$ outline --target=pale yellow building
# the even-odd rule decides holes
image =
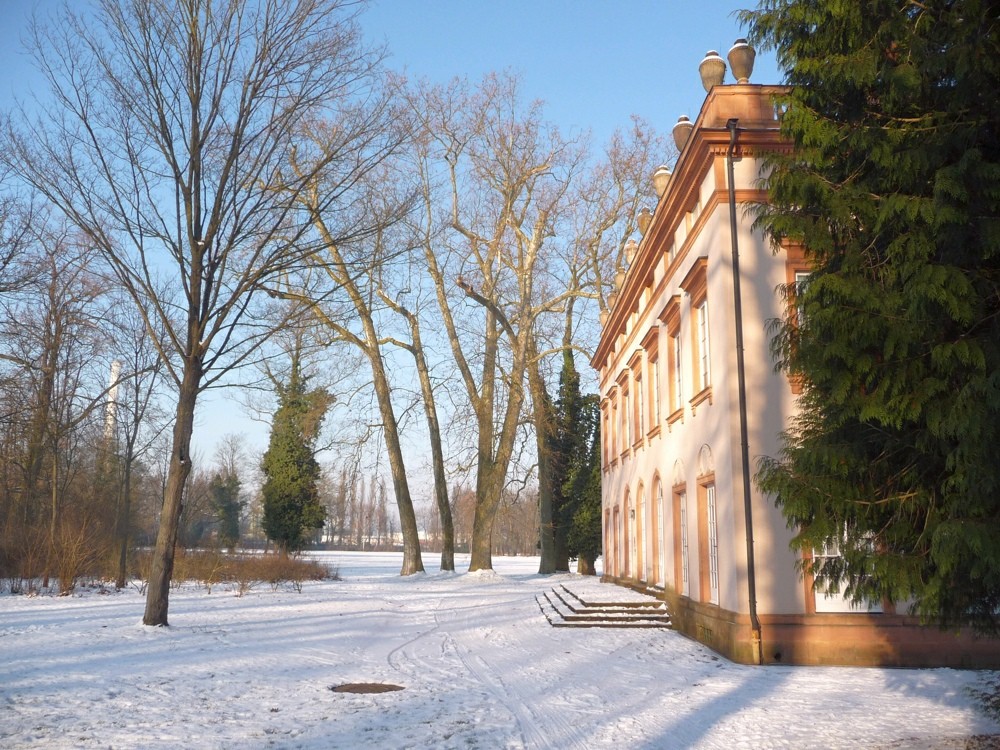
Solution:
[[[745,84],[712,86],[694,123],[678,127],[681,152],[672,174],[657,177],[666,186],[614,296],[592,364],[599,373],[602,417],[604,578],[651,592],[668,600],[676,628],[739,662],[983,666],[1000,667],[1000,644],[942,633],[896,612],[890,601],[872,611],[857,612],[839,596],[827,596],[800,573],[789,544],[792,534],[771,498],[761,495],[749,481],[759,456],[779,454],[779,435],[796,409],[796,384],[774,368],[769,346],[768,320],[794,313],[794,301],[784,299],[779,289],[808,271],[803,254],[792,247],[774,251],[745,210],[749,204],[767,199],[758,186],[764,152],[789,147],[780,139],[773,97],[779,87]],[[748,465],[743,461],[732,225],[738,246]],[[729,186],[730,155],[734,189]]]

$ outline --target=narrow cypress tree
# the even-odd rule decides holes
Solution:
[[[601,494],[599,452],[599,408],[597,396],[581,395],[580,380],[572,352],[568,348],[563,355],[559,392],[555,410],[556,426],[552,440],[553,490],[557,548],[561,548],[564,557],[578,557],[580,572],[594,574],[594,561],[601,554]]]
[[[559,391],[555,406],[555,430],[550,443],[552,475],[553,515],[555,526],[554,539],[559,570],[568,570],[568,559],[576,554],[569,549],[568,539],[578,498],[574,497],[567,483],[579,451],[585,448],[585,435],[581,435],[582,399],[580,391],[580,379],[571,349],[564,349],[563,354],[563,363],[560,373]]]
[[[776,323],[774,345],[778,365],[804,382],[801,417],[789,428],[781,455],[761,461],[756,479],[761,489],[773,494],[796,535],[793,544],[803,550],[837,547],[841,554],[814,566],[818,580],[845,591],[854,601],[910,601],[915,612],[944,626],[970,624],[984,632],[997,632],[1000,607],[1000,209],[1000,42],[997,3],[984,0],[930,1],[872,0],[863,6],[832,0],[763,0],[756,11],[741,14],[757,44],[775,48],[792,90],[780,103],[783,132],[794,146],[794,153],[772,157],[766,184],[771,205],[761,207],[758,222],[775,240],[802,243],[814,268],[807,284],[796,291],[799,319]]]
[[[331,396],[324,390],[306,391],[306,377],[301,374],[298,358],[293,356],[291,375],[288,384],[278,386],[279,404],[274,416],[268,450],[263,455],[262,468],[265,479],[263,487],[263,528],[268,538],[276,543],[283,553],[300,550],[311,531],[322,527],[325,517],[325,509],[318,498],[319,465],[315,458],[315,445],[324,416],[331,402]]]
[[[212,477],[210,484],[210,490],[213,506],[219,526],[218,531],[218,537],[220,544],[232,550],[239,544],[240,534],[240,515],[243,505],[239,498],[241,483],[238,476],[228,471],[217,471]]]
[[[593,575],[595,571],[594,563],[602,552],[601,530],[602,526],[601,511],[600,418],[599,397],[593,393],[580,398],[576,430],[577,439],[574,452],[568,456],[566,477],[563,487],[563,494],[565,498],[564,513],[567,520],[567,548],[570,555],[578,558],[578,572]]]

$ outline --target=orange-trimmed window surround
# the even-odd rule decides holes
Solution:
[[[696,412],[697,407],[705,401],[712,402],[711,374],[711,355],[709,309],[707,295],[707,272],[708,260],[705,255],[696,260],[680,285],[689,295],[691,315],[692,382],[696,391],[691,399],[692,415]]]
[[[666,327],[668,342],[667,361],[668,389],[668,413],[667,420],[668,428],[678,421],[683,421],[684,412],[683,397],[682,351],[683,347],[681,329],[680,295],[674,295],[668,302],[660,316]]]

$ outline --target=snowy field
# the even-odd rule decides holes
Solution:
[[[326,553],[323,557],[344,580],[306,583],[301,593],[261,586],[241,598],[216,586],[211,594],[192,584],[172,591],[169,628],[145,628],[140,623],[145,599],[134,589],[103,594],[89,589],[71,597],[0,595],[0,748],[522,748],[562,750],[572,748],[965,748],[967,736],[1000,734],[1000,726],[981,710],[978,695],[1000,681],[998,672],[738,666],[671,630],[552,629],[542,615],[534,597],[560,581],[592,599],[629,596],[620,589],[573,575],[537,577],[537,558],[497,558],[495,574],[427,574],[400,579],[398,554]],[[402,686],[402,691],[373,694],[334,693],[330,688],[347,683],[384,683]],[[995,738],[984,738],[971,747],[995,747]]]

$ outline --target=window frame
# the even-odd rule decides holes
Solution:
[[[806,257],[805,250],[801,244],[784,244],[786,258],[785,265],[786,284],[785,288],[786,318],[789,325],[799,326],[802,319],[802,312],[798,300],[798,293],[799,287],[798,278],[800,274],[811,274],[811,266]],[[803,382],[801,376],[786,373],[792,394],[799,395],[803,389]]]
[[[673,518],[674,524],[674,586],[679,595],[690,597],[690,539],[688,525],[688,514],[687,489],[686,482],[673,485],[672,492]]]
[[[646,407],[646,438],[651,438],[659,434],[662,416],[660,398],[659,332],[658,327],[653,326],[647,333],[641,343],[643,349],[645,353]]]
[[[714,473],[698,478],[698,528],[699,550],[699,599],[703,602],[716,605],[720,605],[720,583],[717,490]]]
[[[668,382],[668,407],[667,422],[669,430],[677,422],[683,422],[684,412],[683,387],[684,383],[683,372],[683,341],[681,333],[681,294],[672,296],[665,306],[659,317],[664,324],[667,332],[668,345],[667,356]]]
[[[708,262],[707,256],[702,256],[696,259],[680,285],[689,296],[690,322],[690,336],[692,348],[692,382],[699,388],[690,400],[692,415],[696,413],[697,407],[704,402],[712,403],[711,360],[711,317],[709,313],[707,280]]]

